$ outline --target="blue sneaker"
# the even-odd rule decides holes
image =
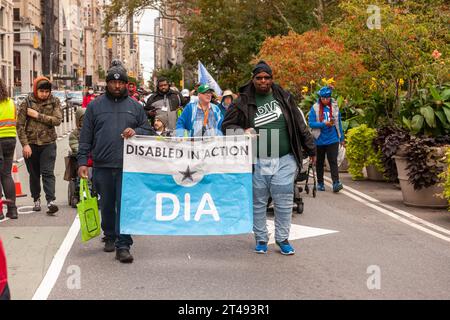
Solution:
[[[341,189],[342,191],[343,187],[342,183],[341,183],[338,181],[337,181],[333,183],[333,192],[338,193]]]
[[[291,255],[295,254],[295,250],[289,243],[287,239],[281,242],[276,242],[276,244],[280,247],[281,253],[281,254],[286,255]]]
[[[268,247],[267,243],[262,241],[258,241],[255,248],[255,252],[261,254],[266,254],[268,249]]]
[[[320,191],[325,191],[325,188],[324,183],[318,183],[317,190]]]

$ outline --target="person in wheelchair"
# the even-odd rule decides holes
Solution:
[[[79,191],[80,179],[77,172],[78,170],[77,158],[79,143],[80,134],[83,123],[84,115],[87,109],[83,108],[78,108],[76,111],[75,116],[77,128],[70,133],[69,138],[69,145],[70,149],[69,154],[66,161],[66,169],[65,180],[69,181],[68,192],[68,204],[75,208],[79,201]],[[93,186],[90,176],[89,180],[89,184],[90,190],[92,195],[95,196],[95,191],[93,190]],[[92,159],[88,159],[88,167],[92,167]]]

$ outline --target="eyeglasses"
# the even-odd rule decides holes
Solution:
[[[269,76],[256,76],[255,79],[259,81],[264,80],[270,80],[273,78]]]

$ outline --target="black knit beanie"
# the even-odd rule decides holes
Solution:
[[[122,62],[121,61],[116,59],[117,60],[113,60],[110,68],[107,73],[106,82],[108,82],[112,80],[120,80],[126,82],[128,82],[128,78],[127,71],[123,66]]]
[[[271,76],[273,75],[272,70],[268,64],[265,61],[261,60],[256,65],[253,70],[252,72],[254,77],[258,74],[262,72],[266,72],[267,73]]]

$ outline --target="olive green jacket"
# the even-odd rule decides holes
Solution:
[[[33,144],[38,145],[44,145],[54,143],[57,139],[57,135],[55,127],[60,125],[62,121],[62,113],[59,99],[51,95],[46,101],[38,101],[31,93],[22,103],[18,109],[17,124],[17,134],[22,146]],[[37,119],[32,118],[27,115],[27,107],[36,110],[39,114]]]

